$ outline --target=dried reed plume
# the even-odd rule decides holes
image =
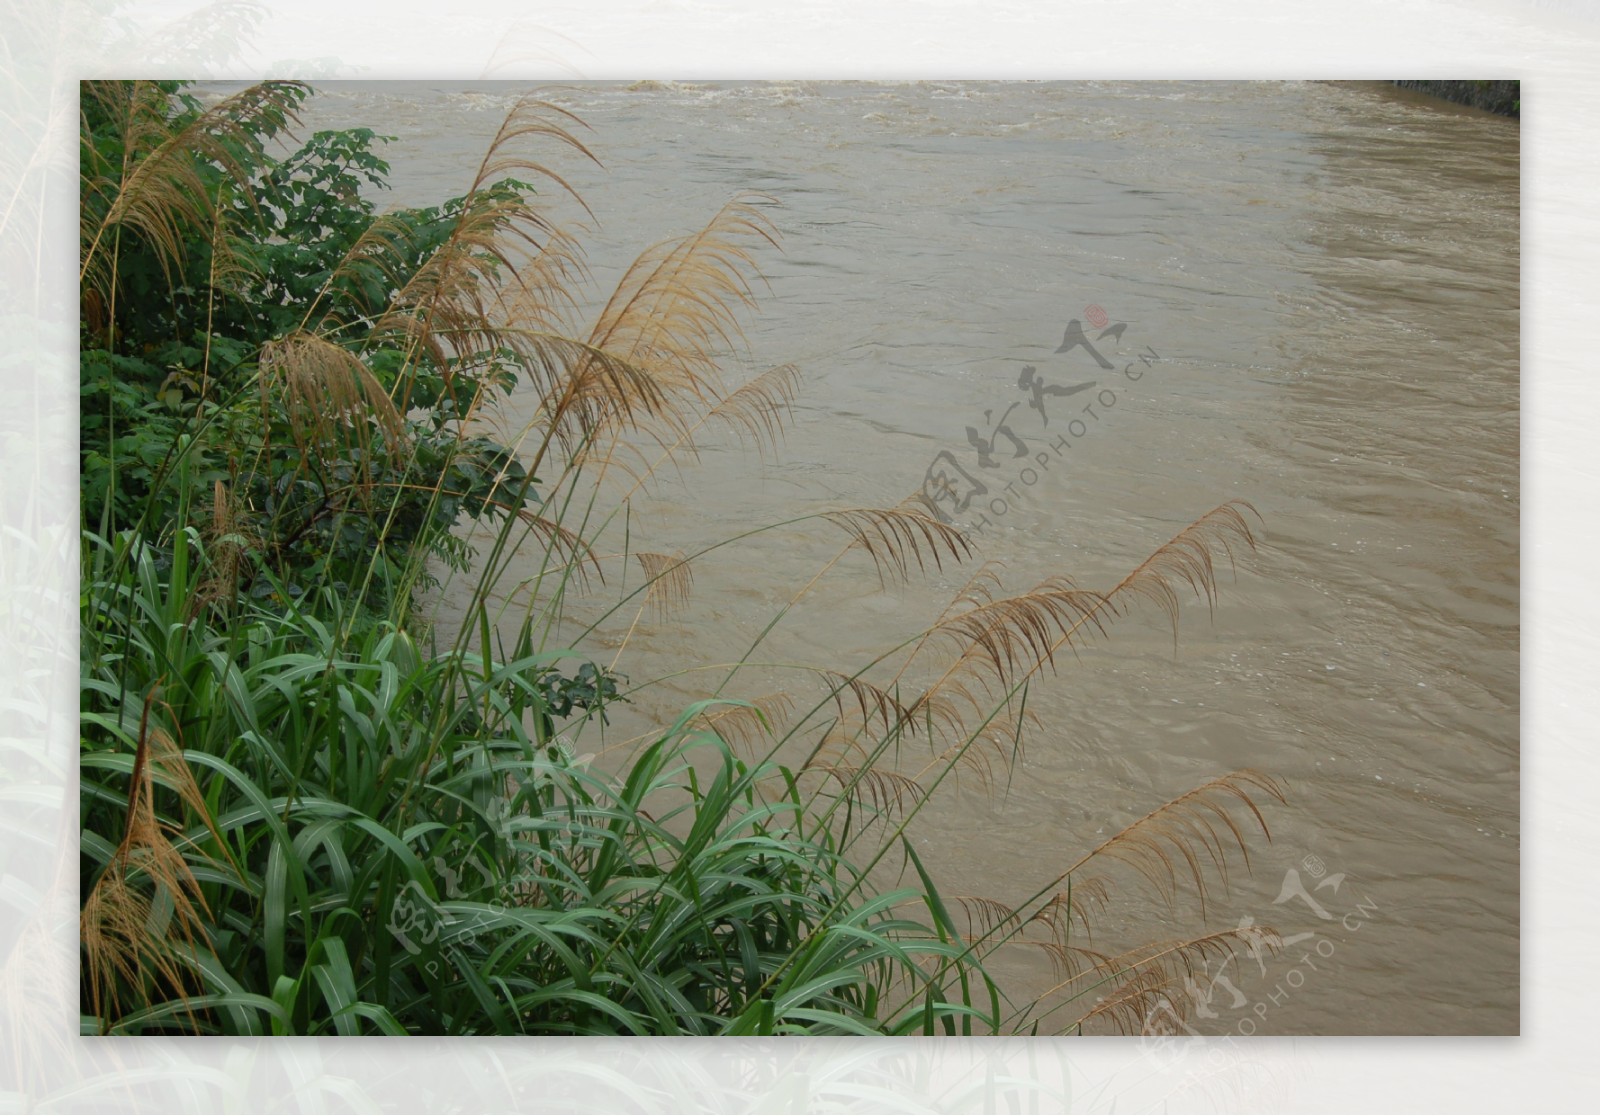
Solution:
[[[1276,954],[1283,944],[1280,935],[1266,928],[1220,930],[1188,939],[1155,943],[1111,957],[1080,949],[1075,952],[1092,963],[1086,968],[1080,968],[1040,999],[1044,1000],[1071,987],[1077,993],[1039,1017],[1046,1018],[1093,990],[1102,989],[1089,1007],[1065,1028],[1081,1033],[1091,1023],[1104,1020],[1113,1030],[1126,1034],[1148,1032],[1157,1013],[1168,1010],[1179,1021],[1187,1019],[1210,992],[1201,988],[1201,978],[1210,976],[1211,962],[1228,963],[1242,951],[1250,955]]]
[[[919,571],[925,570],[928,559],[940,570],[946,555],[958,563],[972,554],[972,544],[960,530],[937,519],[926,504],[913,499],[892,508],[853,508],[827,512],[823,516],[851,536],[853,546],[865,550],[877,567],[880,577],[889,574],[902,581],[909,577],[911,561],[915,562]]]
[[[109,308],[115,305],[116,235],[124,229],[143,238],[153,249],[169,281],[182,267],[191,230],[210,228],[214,218],[202,171],[208,163],[220,168],[243,197],[249,198],[248,175],[241,153],[259,148],[255,129],[265,125],[277,130],[298,122],[295,109],[309,90],[298,82],[263,82],[225,99],[174,131],[168,117],[169,95],[154,81],[83,82],[83,95],[117,123],[124,142],[122,165],[110,166],[90,147],[85,147],[80,171],[84,203],[80,209],[80,288],[86,292],[86,308],[95,310],[94,320],[112,321]],[[215,245],[226,244],[221,237],[204,236]]]
[[[682,610],[687,604],[692,590],[693,580],[692,568],[681,551],[673,554],[636,551],[634,556],[643,570],[649,585],[646,595],[646,602],[658,620],[666,619]]]
[[[901,669],[901,676],[923,650],[941,643],[954,651],[942,674],[911,705],[911,713],[959,735],[966,720],[959,709],[980,715],[988,703],[1005,696],[1047,666],[1054,669],[1056,652],[1064,646],[1075,649],[1086,637],[1106,635],[1111,620],[1124,617],[1136,601],[1154,602],[1172,622],[1175,640],[1179,606],[1177,584],[1186,584],[1213,608],[1217,592],[1215,550],[1221,549],[1232,562],[1234,543],[1254,548],[1255,537],[1239,509],[1255,510],[1246,501],[1228,501],[1197,519],[1156,550],[1107,593],[1084,589],[1062,577],[1050,577],[1022,594],[997,598],[998,575],[987,567],[969,580],[939,619],[924,634]]]
[[[159,817],[154,799],[158,778],[216,832],[203,797],[178,745],[164,729],[150,723],[156,691],[152,689],[145,702],[131,775],[124,836],[86,900],[80,915],[81,944],[86,958],[91,1004],[95,1015],[108,1020],[119,1015],[124,986],[141,1002],[151,998],[146,982],[157,981],[182,998],[191,982],[200,983],[186,954],[206,941],[205,920],[211,915],[199,885],[182,852],[173,844],[182,832]]]
[[[908,807],[920,804],[926,795],[925,789],[915,779],[891,769],[867,764],[850,766],[814,759],[803,768],[804,772],[820,774],[838,786],[837,796],[847,803],[846,818],[850,817],[850,809],[858,806],[870,808],[870,817],[887,819],[896,814],[904,814]]]
[[[385,446],[392,457],[404,451],[405,423],[397,407],[364,363],[346,349],[319,335],[301,332],[262,345],[260,390],[264,415],[270,409],[269,395],[275,388],[280,394],[298,447],[309,453],[338,446],[343,430],[352,429],[364,445],[370,426],[376,426],[385,435]]]
[[[210,570],[196,595],[195,608],[210,603],[234,599],[246,568],[248,551],[261,543],[239,511],[237,499],[219,477],[214,483],[210,521],[206,528],[204,550]]]
[[[1215,778],[1167,802],[1118,831],[1077,861],[1060,879],[1065,879],[1101,855],[1129,864],[1169,902],[1173,901],[1183,867],[1182,879],[1194,885],[1204,918],[1206,895],[1206,866],[1214,870],[1227,890],[1229,883],[1228,853],[1235,849],[1249,868],[1248,842],[1232,810],[1243,809],[1270,842],[1271,833],[1251,791],[1282,803],[1286,801],[1282,786],[1274,779],[1258,771],[1246,769]]]
[[[710,709],[700,717],[701,722],[729,744],[741,748],[751,747],[758,741],[774,737],[793,712],[795,701],[788,693],[778,692],[752,698],[746,703],[722,705]]]
[[[767,371],[737,388],[708,411],[707,417],[723,422],[734,430],[742,444],[747,437],[760,450],[778,441],[787,420],[792,418],[792,407],[799,390],[800,378],[799,370],[793,364],[786,364]]]

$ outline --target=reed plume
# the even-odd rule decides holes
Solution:
[[[158,781],[176,792],[182,802],[214,830],[203,796],[177,744],[164,729],[149,722],[156,695],[153,689],[146,699],[131,773],[123,837],[84,902],[80,916],[81,943],[87,964],[86,977],[93,1012],[108,1021],[120,1014],[122,998],[130,995],[141,1001],[152,994],[151,981],[180,998],[202,983],[193,969],[193,948],[206,943],[210,910],[180,844],[185,843],[181,831],[164,819],[154,800]]]
[[[116,299],[116,237],[126,230],[151,245],[169,283],[182,269],[196,230],[212,228],[215,213],[205,178],[208,168],[220,168],[240,196],[248,197],[250,153],[259,153],[263,134],[271,135],[298,122],[296,108],[310,90],[299,82],[265,82],[224,99],[174,131],[169,118],[170,95],[159,83],[148,81],[82,83],[83,95],[99,113],[117,122],[123,141],[119,163],[110,164],[92,144],[85,144],[81,158],[80,289],[93,296],[96,318],[107,319]],[[226,248],[226,240],[205,235],[218,248]]]

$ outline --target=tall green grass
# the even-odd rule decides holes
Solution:
[[[575,764],[559,744],[532,731],[547,706],[534,680],[557,656],[526,652],[503,664],[474,654],[427,654],[404,632],[376,622],[360,636],[341,638],[338,600],[325,598],[326,623],[306,611],[245,613],[225,632],[186,617],[202,555],[193,538],[180,534],[164,581],[151,548],[128,536],[91,547],[102,569],[124,561],[132,576],[120,583],[89,579],[85,639],[107,645],[85,669],[84,876],[101,893],[113,877],[146,899],[136,909],[85,920],[89,957],[98,1005],[96,1028],[118,1033],[190,1029],[261,1034],[468,1033],[688,1034],[904,1032],[969,1022],[928,970],[966,971],[956,946],[893,910],[917,891],[849,896],[859,879],[790,779],[785,794],[767,795],[771,766],[745,763],[716,735],[689,727],[703,707],[690,707],[616,779]],[[923,1002],[886,1013],[898,980],[925,986]],[[153,793],[130,812],[124,786],[136,773]],[[123,819],[132,841],[101,825]]]
[[[720,374],[772,224],[751,198],[733,202],[695,235],[645,250],[587,329],[568,322],[582,257],[532,182],[561,195],[567,183],[522,151],[532,141],[587,155],[565,113],[527,100],[510,113],[465,195],[434,208],[377,215],[356,188],[385,178],[372,132],[320,133],[287,155],[275,154],[308,90],[270,83],[207,107],[171,83],[87,83],[84,114],[82,735],[83,1025],[86,1033],[411,1034],[957,1034],[1139,1027],[1157,1006],[1182,1006],[1194,965],[1241,944],[1233,930],[1101,953],[1084,936],[1111,886],[1098,867],[1119,861],[1161,889],[1199,888],[1245,846],[1277,784],[1253,771],[1223,776],[1154,809],[1016,902],[943,898],[906,831],[950,779],[1011,764],[1028,729],[1027,692],[1053,670],[1057,651],[1099,634],[1143,599],[1175,616],[1181,587],[1213,598],[1216,557],[1255,540],[1238,504],[1207,512],[1104,593],[1056,578],[1009,595],[985,567],[923,632],[865,664],[806,667],[814,696],[735,697],[772,624],[669,724],[655,725],[617,771],[595,763],[572,744],[638,686],[590,659],[566,603],[619,585],[596,541],[628,511],[649,474],[720,422],[761,438],[777,432],[797,382],[788,366],[733,387]],[[892,577],[970,558],[970,542],[915,501],[764,524],[685,556],[624,548],[646,573],[610,610],[669,609],[693,591],[692,564],[702,553],[808,522],[842,531],[838,560],[862,550]],[[441,568],[475,577],[458,633],[442,647],[414,605]],[[988,970],[999,950],[1043,952],[1056,968],[1049,987],[1005,994]],[[535,421],[507,445],[484,436],[484,419],[516,383],[538,395]],[[538,569],[513,612],[499,584],[514,556]],[[475,549],[455,529],[475,519],[494,531]]]

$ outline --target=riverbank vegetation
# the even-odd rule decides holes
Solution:
[[[1520,119],[1520,80],[1488,80],[1456,81],[1427,80],[1396,80],[1394,85],[1494,113]]]
[[[760,198],[734,199],[695,234],[646,249],[583,328],[573,321],[586,271],[579,242],[552,216],[591,157],[570,114],[532,99],[515,105],[457,198],[379,213],[370,198],[387,180],[382,138],[365,128],[300,135],[305,85],[268,82],[207,105],[176,82],[86,82],[81,93],[81,989],[85,1033],[392,1034],[967,1034],[1144,1029],[1161,1010],[1182,1017],[1200,964],[1240,948],[1273,948],[1271,932],[1205,931],[1130,947],[1095,947],[1088,931],[1128,879],[1201,897],[1268,827],[1261,809],[1282,791],[1253,770],[1219,776],[1078,853],[1050,857],[1024,901],[943,895],[905,830],[958,777],[993,778],[1051,735],[1026,706],[1066,653],[1142,605],[1176,616],[1182,594],[1215,599],[1217,561],[1254,544],[1248,506],[1229,502],[1201,516],[1105,592],[1055,578],[1014,593],[985,565],[919,635],[867,663],[819,663],[782,694],[741,690],[754,645],[706,693],[608,769],[574,747],[645,684],[593,658],[566,602],[611,595],[610,613],[643,616],[693,592],[693,554],[601,550],[595,540],[645,492],[641,479],[720,430],[769,440],[785,420],[799,374],[787,365],[735,385],[721,371],[775,229]],[[973,544],[916,497],[880,508],[843,508],[759,526],[704,547],[781,545],[785,530],[834,530],[840,567],[863,564],[892,579],[972,561]],[[441,575],[473,579],[458,634],[443,636],[420,606]],[[1001,988],[991,962],[1006,951],[1047,955],[1054,975],[1043,989]],[[486,421],[514,389],[534,399],[531,423],[508,439]],[[495,592],[512,555],[537,555],[538,575],[511,594]]]

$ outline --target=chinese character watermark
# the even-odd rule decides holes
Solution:
[[[1313,980],[1327,975],[1329,961],[1378,913],[1378,905],[1364,895],[1358,900],[1346,885],[1346,873],[1329,873],[1325,862],[1315,854],[1307,854],[1297,867],[1287,868],[1273,906],[1283,908],[1286,915],[1310,914],[1316,928],[1284,936],[1264,929],[1248,914],[1239,920],[1233,933],[1239,948],[1203,960],[1182,979],[1182,998],[1190,1010],[1184,1011],[1163,995],[1147,1014],[1141,1035],[1161,1047],[1181,1035],[1196,1039],[1254,1035],[1274,1010],[1285,1007],[1297,992]],[[1265,994],[1249,995],[1239,984],[1256,987],[1270,980],[1273,986]],[[1181,1058],[1185,1047],[1174,1048]]]
[[[983,411],[984,426],[968,425],[964,428],[972,457],[947,449],[937,453],[925,472],[921,491],[937,518],[946,523],[963,523],[970,533],[980,534],[1009,511],[1020,490],[1030,488],[1078,442],[1089,434],[1118,403],[1117,384],[1135,383],[1162,357],[1149,345],[1122,364],[1121,372],[1102,350],[1108,341],[1119,346],[1127,329],[1127,322],[1111,323],[1111,317],[1099,305],[1090,305],[1083,314],[1096,333],[1091,339],[1079,318],[1071,319],[1054,354],[1086,356],[1102,372],[1113,376],[1084,380],[1069,371],[1024,365],[1015,386],[1027,399],[1013,402],[996,415],[996,407]],[[1011,416],[1026,403],[1026,408],[1016,420]],[[1036,418],[1023,423],[1030,411]]]
[[[573,790],[572,779],[594,758],[592,754],[578,755],[575,744],[563,734],[539,748],[543,758],[526,778],[507,777],[503,791],[480,805],[478,815],[488,826],[469,841],[455,835],[419,858],[427,874],[423,880],[407,879],[390,904],[386,927],[409,956],[432,977],[439,977],[452,952],[469,948],[510,909],[525,905],[546,881],[539,856],[555,851],[568,855],[584,843],[588,820],[581,811],[545,809],[561,789]]]

